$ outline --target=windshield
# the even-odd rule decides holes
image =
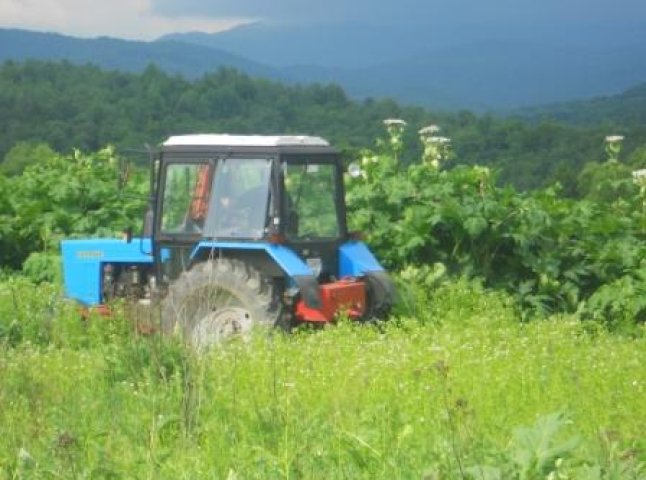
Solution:
[[[212,193],[204,229],[205,236],[214,237],[260,238],[264,236],[267,217],[267,212],[269,196],[271,161],[267,159],[226,159],[219,161],[212,183]]]
[[[165,178],[161,224],[161,232],[169,234],[194,235],[209,237],[259,238],[264,236],[269,196],[271,161],[267,159],[222,159],[201,164],[168,164]]]
[[[284,184],[286,192],[284,206],[286,213],[286,236],[293,240],[303,239],[307,240],[321,238],[335,238],[339,236],[339,226],[336,199],[336,166],[331,163],[318,163],[304,159],[298,162],[284,164],[283,169]]]

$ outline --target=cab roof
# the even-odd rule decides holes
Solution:
[[[164,147],[178,147],[183,146],[188,147],[192,146],[197,147],[300,147],[314,146],[315,147],[326,147],[330,145],[327,140],[316,136],[310,136],[278,135],[274,136],[258,135],[204,134],[192,134],[184,135],[170,136],[163,144]]]

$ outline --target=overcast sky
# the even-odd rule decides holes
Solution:
[[[380,25],[396,24],[405,25],[445,24],[452,25],[487,22],[501,23],[508,22],[521,23],[545,22],[596,23],[629,21],[646,23],[646,0],[508,0],[189,0],[0,0],[0,26],[50,31],[79,36],[97,36],[104,35],[136,39],[153,39],[165,33],[195,30],[213,32],[226,29],[248,21],[263,20],[278,22],[320,23],[344,21],[359,21]]]

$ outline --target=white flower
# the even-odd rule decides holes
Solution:
[[[474,171],[480,176],[484,177],[488,177],[490,174],[490,170],[488,167],[484,167],[477,165],[475,166],[474,167]]]
[[[432,136],[428,139],[431,143],[446,144],[447,144],[451,142],[450,138],[438,136]]]
[[[605,142],[609,143],[613,143],[620,142],[624,140],[624,136],[618,135],[610,135],[605,137]]]
[[[423,136],[432,135],[440,131],[441,130],[439,126],[434,124],[431,124],[419,130],[418,133]]]
[[[30,452],[28,451],[23,447],[21,447],[18,452],[18,459],[21,464],[26,465],[32,464],[34,463],[34,459]]]
[[[384,125],[388,127],[393,126],[398,126],[403,127],[408,124],[404,121],[405,120],[400,119],[391,118],[383,120]]]
[[[642,190],[642,194],[643,196],[646,192],[646,168],[644,169],[637,170],[632,172],[633,180],[634,183],[639,186]]]

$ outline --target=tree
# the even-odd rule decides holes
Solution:
[[[50,157],[56,154],[46,143],[26,142],[19,142],[5,155],[4,160],[0,165],[0,172],[7,176],[13,176],[21,174],[26,167],[33,165]]]

